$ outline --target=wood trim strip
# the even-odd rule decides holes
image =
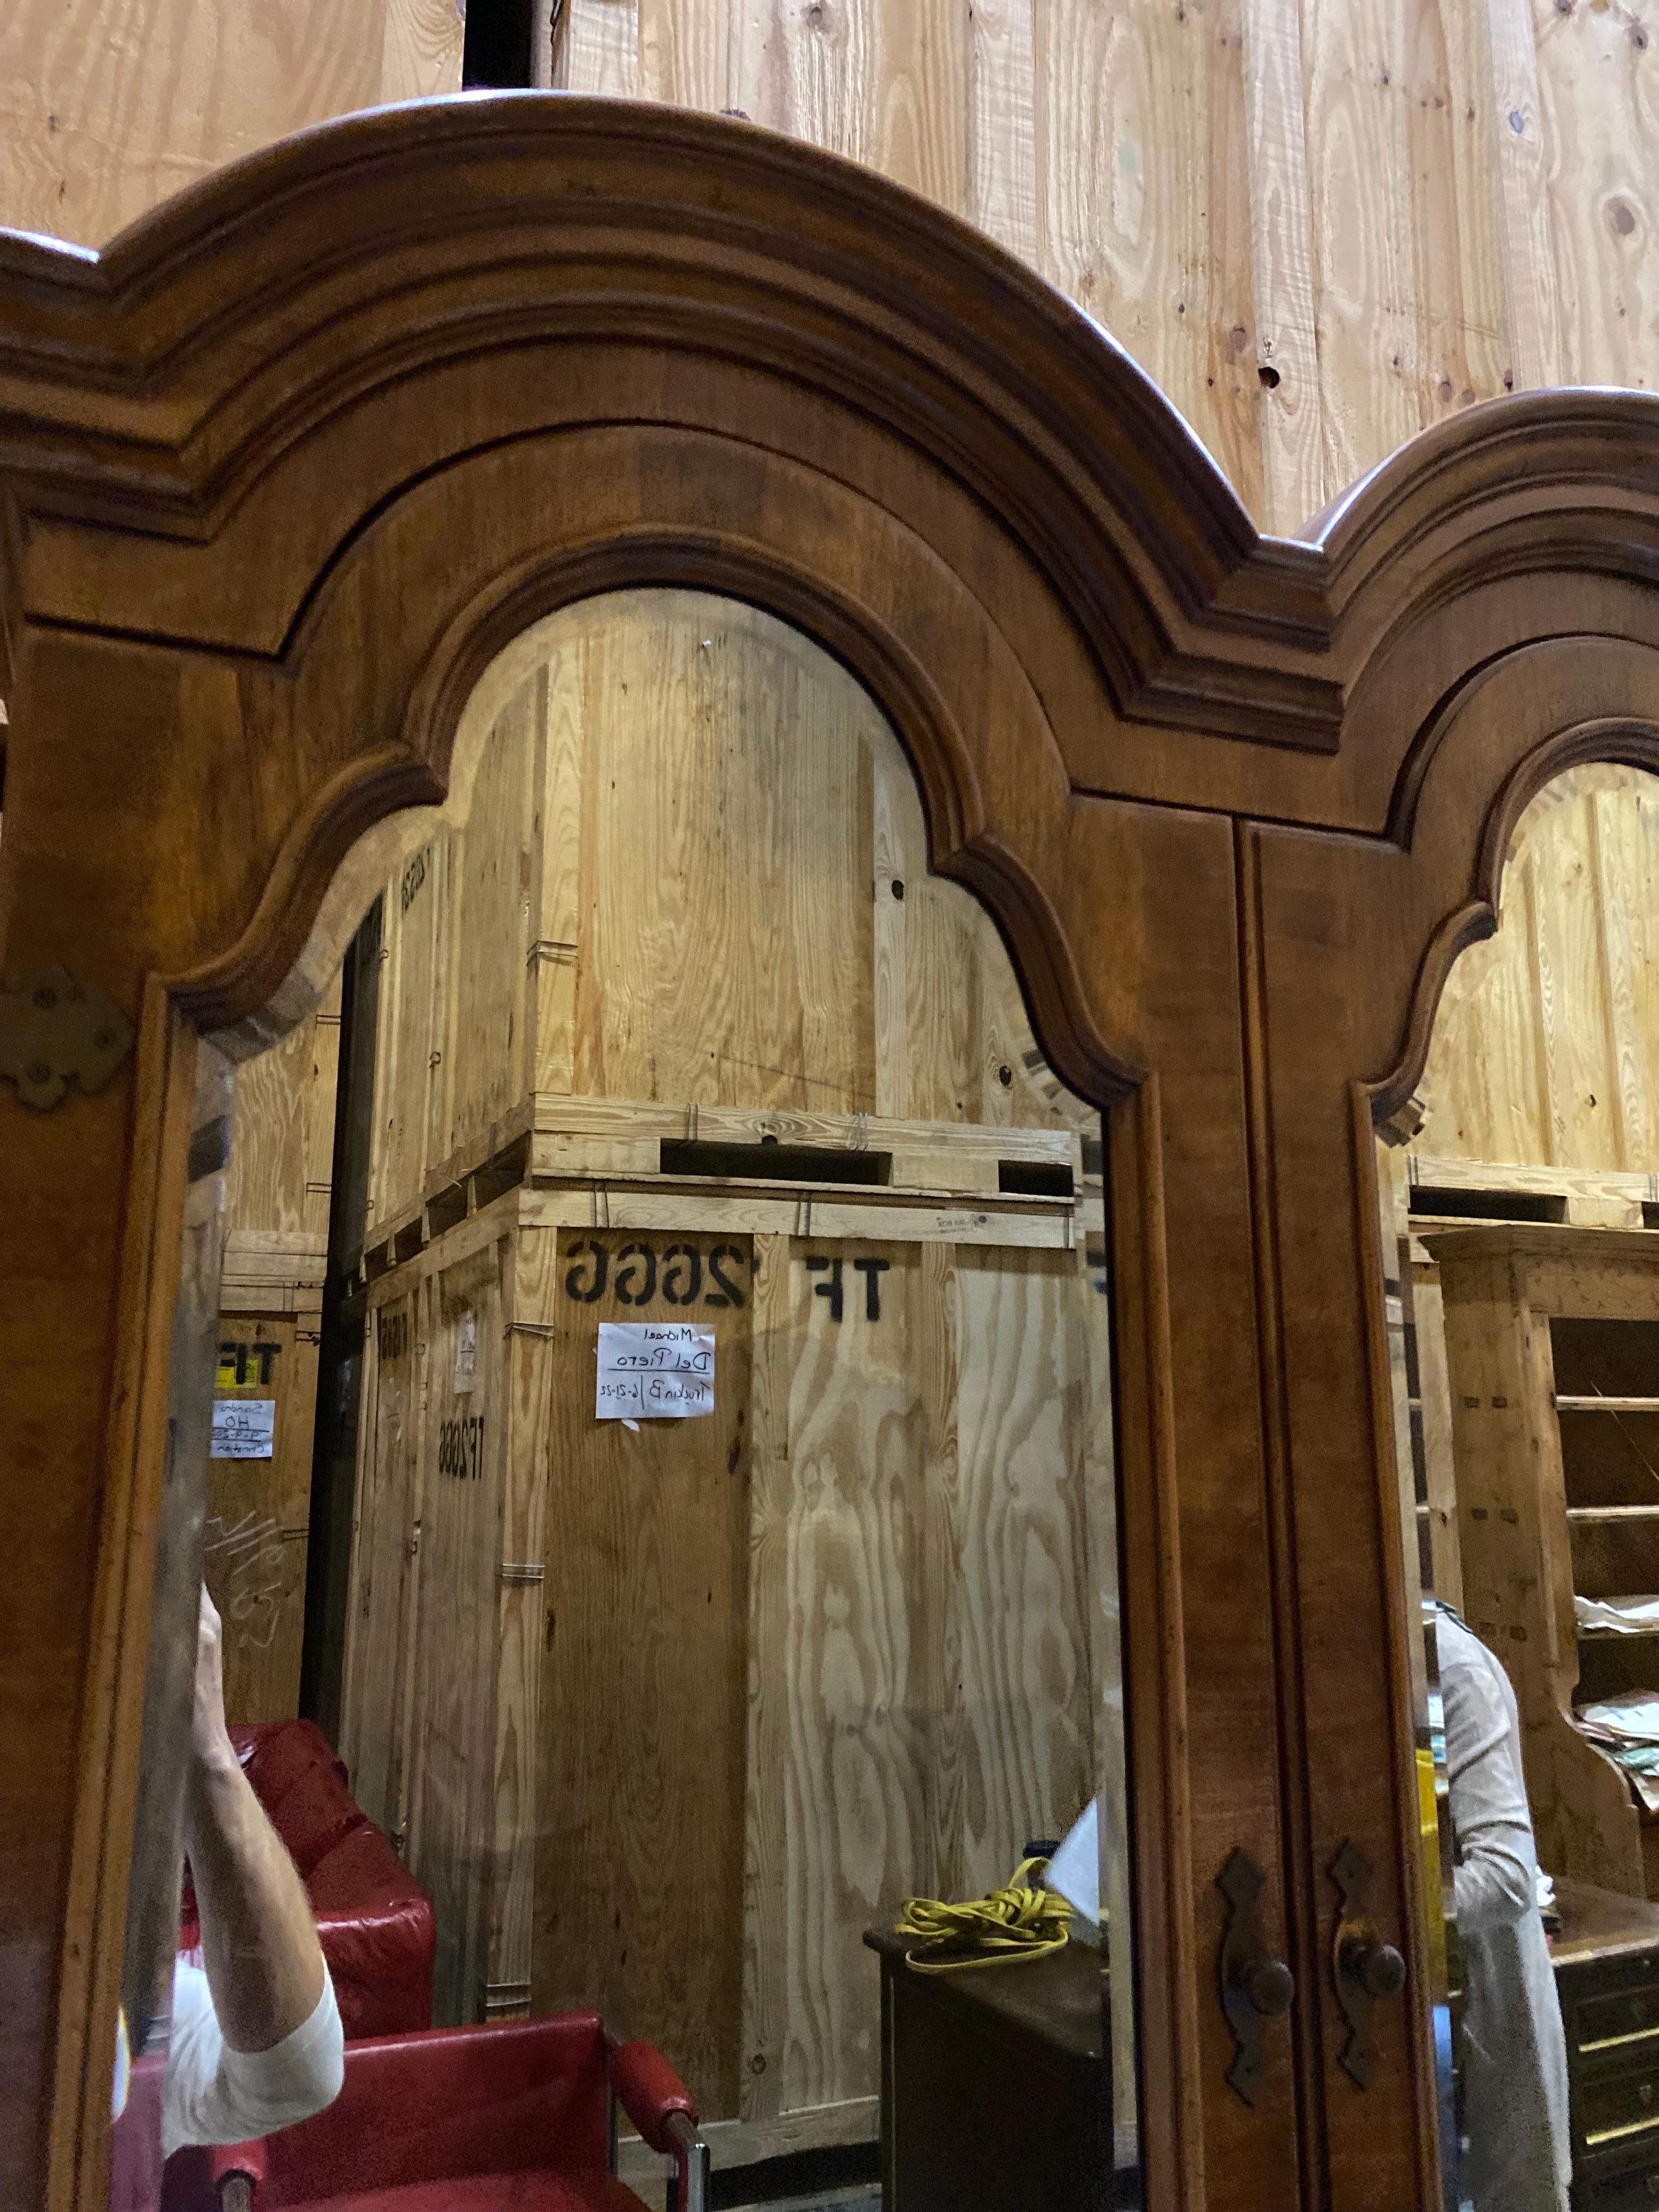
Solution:
[[[1414,1729],[1413,1671],[1405,1639],[1422,1633],[1421,1624],[1409,1620],[1392,1376],[1382,1285],[1389,1272],[1382,1248],[1376,1133],[1370,1085],[1356,1079],[1349,1087],[1354,1240],[1361,1275],[1379,1554],[1383,1564],[1390,1717],[1389,1751],[1393,1773],[1394,1832],[1390,1839],[1405,1920],[1397,1940],[1410,1965],[1403,2003],[1423,2014],[1431,1998],[1427,1932],[1430,1903],[1425,1893]],[[1427,2035],[1407,2033],[1407,2042],[1413,2096],[1420,2119],[1413,2135],[1418,2154],[1419,2202],[1431,2205],[1442,2188],[1438,2099],[1434,2050]]]
[[[1277,1719],[1287,1960],[1297,1987],[1290,2023],[1296,2082],[1299,2149],[1304,2175],[1324,2172],[1327,2150],[1324,2116],[1323,2014],[1327,1994],[1319,1936],[1320,1906],[1314,1863],[1305,1688],[1304,1680],[1289,1395],[1286,1378],[1271,1085],[1268,1001],[1258,834],[1243,824],[1234,830],[1249,1194],[1257,1304],[1257,1334],[1270,1589],[1277,1680]]]
[[[1114,1334],[1114,1394],[1121,1444],[1120,1585],[1126,1686],[1125,1712],[1132,1827],[1140,2136],[1146,2201],[1163,2212],[1202,2212],[1206,2200],[1200,2006],[1202,1997],[1194,1916],[1194,1862],[1160,1093],[1155,1075],[1109,1112],[1105,1127],[1111,1190],[1109,1289]],[[1126,1479],[1128,1469],[1145,1470],[1144,1480]]]
[[[165,1474],[167,1404],[186,1189],[187,1161],[198,1038],[154,977],[145,989],[136,1055],[131,1182],[122,1248],[117,1340],[122,1354],[112,1387],[88,1667],[78,1726],[77,1790],[59,1967],[47,2197],[52,2212],[103,2204],[107,2190],[108,2121],[120,1985],[106,1962],[122,1956],[149,1650],[156,1516]]]

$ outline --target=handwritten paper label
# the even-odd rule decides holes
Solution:
[[[714,1328],[678,1323],[599,1323],[596,1418],[635,1423],[644,1419],[680,1419],[709,1414],[714,1412]]]
[[[982,1231],[988,1224],[991,1216],[982,1211],[938,1214],[935,1220],[935,1234],[941,1237],[972,1241],[974,1232]]]
[[[276,1402],[274,1399],[218,1398],[214,1401],[210,1453],[213,1459],[267,1459],[274,1456],[274,1429]]]
[[[475,1313],[470,1309],[462,1314],[459,1323],[453,1389],[456,1395],[469,1394],[475,1389],[477,1376],[477,1324]]]

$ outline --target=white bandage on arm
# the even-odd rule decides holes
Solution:
[[[227,2144],[253,2139],[295,2124],[325,2108],[338,2094],[343,2078],[343,2037],[331,1981],[325,1972],[319,2002],[308,2019],[276,2046],[260,2052],[238,2052],[224,2043],[204,1972],[181,1960],[175,1969],[173,2013],[162,2117],[163,2155],[185,2145]]]

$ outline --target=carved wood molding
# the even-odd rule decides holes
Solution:
[[[11,560],[23,601],[38,619],[71,619],[38,535],[75,522],[204,544],[304,444],[398,385],[497,356],[599,342],[728,360],[884,423],[986,501],[1072,612],[1123,716],[1320,755],[1339,748],[1345,710],[1373,656],[1471,589],[1501,574],[1659,575],[1659,397],[1600,392],[1531,395],[1480,406],[1417,438],[1310,524],[1306,542],[1263,538],[1178,414],[1106,332],[979,234],[869,171],[754,127],[659,107],[526,93],[426,103],[330,124],[231,167],[153,212],[98,254],[0,234],[0,459],[35,543],[13,525]],[[259,655],[280,655],[315,564],[293,563],[257,612],[200,603],[179,611],[179,635]],[[530,412],[489,424],[495,440],[570,418],[531,384]],[[453,457],[468,432],[433,406],[431,460]],[[400,453],[395,478],[363,483],[356,507],[395,498],[416,465]],[[135,608],[111,615],[155,635],[155,616]]]

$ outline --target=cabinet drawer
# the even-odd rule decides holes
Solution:
[[[1659,2057],[1659,1985],[1632,1986],[1585,1999],[1571,2008],[1566,2022],[1568,2036],[1577,2055],[1589,2060],[1601,2061],[1622,2051],[1635,2058],[1644,2055],[1642,2046],[1650,2039],[1650,2047]]]
[[[1587,2161],[1638,2153],[1650,2142],[1659,2160],[1659,2065],[1579,2082],[1577,2118]]]

